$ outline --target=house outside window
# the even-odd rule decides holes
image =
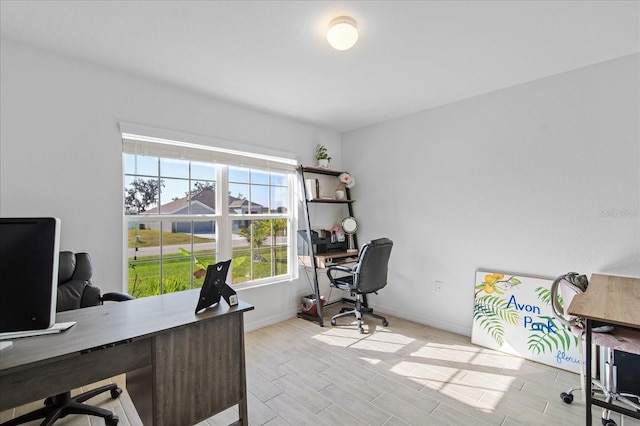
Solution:
[[[137,298],[202,287],[207,266],[217,262],[232,259],[228,283],[238,288],[290,279],[297,271],[292,244],[294,234],[293,205],[295,182],[295,163],[291,160],[284,162],[243,153],[220,152],[210,147],[164,141],[123,134],[124,230],[127,247],[127,267],[128,291]]]

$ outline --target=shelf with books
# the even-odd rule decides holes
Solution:
[[[338,256],[322,252],[319,248],[327,245],[317,243],[317,233],[312,230],[311,219],[309,209],[309,204],[326,204],[343,205],[347,207],[349,217],[353,217],[353,204],[355,200],[351,199],[350,188],[346,185],[347,181],[352,184],[351,177],[347,172],[323,168],[299,166],[298,171],[300,181],[301,191],[305,194],[303,205],[306,222],[306,232],[302,231],[305,236],[307,253],[300,257],[307,260],[302,262],[306,267],[311,269],[313,292],[311,296],[317,301],[323,300],[320,294],[318,276],[318,269],[326,267],[328,258],[332,263]],[[338,190],[343,192],[338,199],[338,193],[333,197],[327,197],[323,192],[322,184],[329,182],[313,175],[338,177]],[[318,322],[322,328],[323,324],[322,303],[317,303],[316,311],[317,315],[310,315],[304,312],[299,312],[298,317]],[[348,247],[358,247],[356,234],[352,234],[352,245]],[[357,251],[346,254],[345,258],[357,258]],[[348,180],[340,180],[346,175]],[[348,245],[344,241],[345,249]],[[309,261],[312,257],[315,261]]]

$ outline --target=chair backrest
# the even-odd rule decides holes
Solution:
[[[354,275],[354,283],[358,292],[363,294],[370,293],[380,290],[387,285],[388,264],[393,243],[389,238],[380,238],[366,243],[361,249],[359,262],[356,267]]]
[[[93,285],[92,278],[93,271],[91,259],[88,253],[76,253],[69,251],[63,251],[59,253],[59,265],[58,278],[57,301],[56,311],[59,312],[91,306],[95,306],[100,304],[100,290]]]

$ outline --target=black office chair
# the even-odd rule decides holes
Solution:
[[[387,285],[388,264],[393,244],[389,238],[381,238],[367,242],[360,251],[358,263],[352,267],[341,265],[330,266],[327,271],[331,286],[349,292],[356,297],[354,309],[342,308],[340,313],[332,317],[331,324],[336,326],[336,319],[348,315],[355,315],[359,332],[364,333],[362,325],[362,315],[368,315],[382,320],[382,326],[388,326],[388,321],[382,316],[373,313],[373,309],[368,307],[367,294],[376,293]],[[337,272],[343,272],[349,275],[337,276]]]
[[[75,253],[68,251],[59,253],[59,265],[57,299],[56,311],[59,312],[103,304],[106,301],[123,301],[135,299],[126,293],[113,292],[100,296],[100,290],[93,285],[92,276],[93,272],[90,255],[86,253]],[[87,400],[104,392],[109,391],[113,399],[118,398],[123,391],[115,384],[108,384],[73,397],[69,391],[47,398],[44,403],[44,407],[6,422],[1,426],[12,426],[43,418],[42,426],[49,426],[59,419],[71,414],[79,414],[103,417],[107,426],[116,426],[119,421],[118,417],[108,410],[99,407],[83,404]]]

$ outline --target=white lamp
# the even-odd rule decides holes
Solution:
[[[356,21],[349,17],[343,15],[332,20],[329,25],[329,29],[327,33],[327,39],[329,43],[334,49],[342,51],[350,49],[358,41],[358,32],[356,28]]]

